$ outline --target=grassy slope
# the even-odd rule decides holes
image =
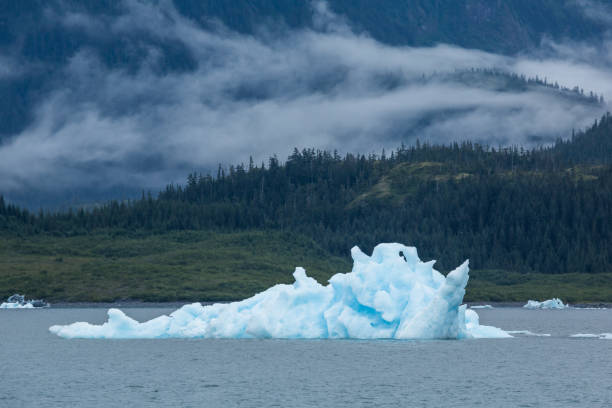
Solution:
[[[109,233],[67,238],[46,236],[24,237],[0,237],[0,299],[15,293],[23,293],[30,297],[41,297],[51,301],[110,301],[124,299],[155,301],[186,300],[231,300],[245,298],[278,283],[288,283],[293,281],[291,274],[296,266],[304,266],[309,274],[323,284],[333,273],[350,271],[351,266],[349,260],[329,255],[311,240],[298,236],[276,232],[249,232],[228,234],[207,232],[175,232],[162,235],[115,235]],[[542,299],[557,296],[571,302],[612,302],[612,274],[527,275],[501,271],[473,271],[466,297],[466,301],[524,301],[528,299]]]
[[[519,301],[523,302],[529,299],[536,299],[541,300],[559,297],[565,302],[576,303],[585,303],[612,302],[612,273],[596,274],[577,273],[552,275],[548,274],[523,274],[505,271],[472,271],[465,299],[467,301],[500,301],[504,302]]]
[[[178,232],[161,235],[147,236],[113,236],[109,234],[64,238],[41,236],[22,238],[7,237],[0,239],[0,299],[16,292],[25,294],[29,297],[41,297],[51,301],[110,301],[124,299],[155,301],[184,300],[228,300],[248,297],[277,283],[293,282],[292,274],[296,266],[304,266],[309,275],[323,282],[333,273],[350,271],[350,264],[347,260],[331,256],[310,240],[283,233],[253,232],[228,234],[204,232]]]
[[[445,183],[451,181],[471,180],[475,175],[460,168],[453,167],[447,164],[439,162],[417,162],[415,163],[402,163],[395,166],[374,185],[356,198],[353,202],[349,204],[349,208],[353,207],[363,201],[385,201],[395,205],[401,205],[406,198],[417,193],[418,183],[431,182]],[[580,165],[559,170],[560,174],[568,175],[576,182],[590,182],[598,179],[597,174],[607,167],[603,165]],[[536,171],[508,171],[497,175],[506,179],[529,176],[537,177],[543,174]]]

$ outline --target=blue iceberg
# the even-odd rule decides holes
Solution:
[[[498,328],[480,325],[477,313],[462,304],[468,277],[468,265],[467,261],[446,276],[433,269],[435,261],[421,262],[415,248],[397,244],[379,244],[369,257],[356,246],[351,252],[354,263],[352,272],[335,274],[326,286],[307,276],[303,268],[295,268],[293,284],[278,284],[244,301],[204,306],[198,303],[186,305],[170,314],[140,323],[116,309],[108,310],[108,321],[101,325],[78,322],[70,325],[49,327],[51,332],[66,338],[106,338],[111,339],[156,338],[228,338],[347,339],[440,339],[505,338],[513,336]]]
[[[522,308],[531,309],[565,309],[569,307],[569,306],[565,304],[558,298],[554,298],[541,302],[533,300],[529,300]]]

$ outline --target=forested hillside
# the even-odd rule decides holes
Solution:
[[[54,300],[177,299],[233,299],[245,297],[278,282],[290,282],[292,266],[305,265],[320,282],[350,267],[349,249],[356,244],[368,253],[379,242],[397,241],[418,247],[422,259],[437,259],[439,269],[446,272],[469,257],[474,274],[467,299],[517,300],[565,294],[579,300],[612,300],[609,282],[612,277],[612,120],[608,114],[585,131],[571,132],[572,127],[583,128],[607,109],[601,93],[609,95],[609,35],[612,1],[366,0],[168,0],[25,0],[0,3],[0,298],[17,291]],[[165,185],[171,180],[181,180],[192,170],[185,183]]]
[[[568,38],[576,40],[597,40],[606,30],[605,21],[586,14],[583,1],[568,1],[542,0],[535,2],[527,0],[509,0],[501,2],[485,0],[396,0],[392,1],[352,0],[326,0],[330,10],[345,17],[359,29],[366,31],[378,40],[390,44],[420,46],[445,43],[497,52],[513,53],[538,45],[544,36],[557,40]],[[118,0],[23,0],[18,2],[5,2],[0,9],[0,44],[5,47],[20,44],[24,53],[32,58],[35,45],[45,42],[52,46],[39,57],[58,60],[93,39],[83,35],[71,40],[67,38],[71,27],[54,26],[53,21],[38,24],[53,11],[84,12],[103,17],[118,15],[128,7],[129,2]],[[254,33],[266,23],[284,24],[291,28],[313,27],[313,2],[302,0],[172,0],[173,4],[181,14],[200,24],[209,25],[216,19],[231,29],[246,33]],[[610,0],[602,0],[599,4],[610,5]]]
[[[0,224],[6,232],[24,234],[85,235],[102,230],[165,232],[179,230],[235,231],[264,230],[288,231],[310,237],[331,254],[347,257],[349,248],[357,244],[369,252],[378,242],[397,241],[417,246],[424,259],[439,259],[441,269],[450,269],[468,257],[475,269],[500,269],[551,274],[577,272],[595,273],[612,271],[612,236],[610,230],[612,214],[612,118],[607,114],[591,128],[566,142],[559,141],[554,147],[533,150],[488,147],[470,143],[436,146],[422,144],[376,155],[339,155],[334,152],[308,150],[296,151],[283,163],[273,156],[267,163],[248,163],[219,169],[215,175],[190,174],[186,186],[170,185],[156,197],[148,194],[133,202],[112,202],[89,211],[82,209],[65,213],[34,215],[0,201]]]

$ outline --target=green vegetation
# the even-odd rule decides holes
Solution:
[[[378,200],[386,200],[394,205],[401,206],[409,196],[415,196],[419,191],[418,186],[424,183],[434,183],[437,185],[451,181],[459,182],[474,175],[449,168],[445,163],[424,161],[413,163],[409,162],[396,165],[373,186],[364,193],[358,196],[354,201],[349,204],[350,209],[368,202],[374,202]]]
[[[0,200],[0,229],[21,234],[85,235],[108,229],[163,234],[171,231],[194,230],[229,232],[257,230],[289,231],[309,237],[333,255],[345,257],[354,244],[369,252],[379,242],[401,242],[416,246],[424,258],[437,259],[442,270],[448,270],[469,257],[475,269],[500,269],[526,273],[608,273],[612,271],[612,155],[601,154],[601,150],[612,152],[612,116],[606,115],[589,130],[553,147],[533,150],[514,148],[496,149],[467,142],[448,146],[417,145],[409,148],[401,147],[387,155],[347,155],[341,158],[337,153],[311,150],[295,151],[283,165],[274,156],[266,166],[252,163],[219,169],[216,176],[191,174],[185,186],[170,185],[155,198],[149,195],[132,202],[114,202],[89,210],[81,209],[65,213],[43,213],[35,215]]]
[[[490,271],[470,271],[470,279],[465,298],[465,302],[482,301],[505,302],[523,302],[530,299],[541,300],[558,297],[569,303],[587,303],[612,302],[612,273],[598,274],[588,274],[580,273],[552,275],[548,274],[524,274],[500,270]]]
[[[330,274],[350,268],[349,249],[356,244],[368,253],[377,242],[397,241],[418,247],[423,259],[438,258],[440,270],[449,270],[468,257],[476,270],[467,297],[471,300],[516,300],[560,296],[570,300],[610,300],[612,264],[612,119],[607,114],[593,127],[551,147],[526,151],[518,147],[498,148],[468,142],[446,146],[420,145],[398,148],[389,155],[339,154],[309,149],[296,151],[283,163],[273,156],[266,164],[251,163],[221,168],[215,175],[190,174],[185,186],[170,185],[157,196],[145,195],[133,202],[113,202],[63,213],[31,213],[8,203],[0,195],[0,297],[16,292],[52,300],[112,300],[124,298],[148,300],[211,300],[244,298],[277,282],[289,282],[295,265],[304,265],[310,274],[323,282]],[[103,68],[132,73],[149,66],[151,49],[159,55],[154,75],[197,70],[198,60],[184,43],[139,31],[103,41],[95,32],[61,22],[65,12],[89,14],[105,21],[127,12],[121,2],[110,0],[22,0],[0,7],[0,48],[10,61],[34,68],[0,80],[0,141],[8,140],[32,123],[35,108],[65,77],[65,69],[83,49],[92,54]],[[577,2],[514,0],[495,2],[488,0],[412,0],[380,3],[369,0],[328,0],[330,10],[346,16],[353,28],[387,44],[427,46],[443,43],[509,54],[540,46],[543,36],[554,40],[599,41],[609,26],[585,15]],[[178,13],[213,30],[215,18],[237,31],[257,35],[263,22],[272,22],[279,32],[266,32],[272,39],[286,37],[288,30],[313,26],[313,11],[309,2],[289,0],[238,0],[226,3],[213,0],[173,0]],[[592,104],[601,103],[600,97],[538,79],[489,70],[468,70],[425,76],[421,80],[459,82],[494,91],[521,92],[537,88]],[[399,79],[391,73],[383,80],[391,88]],[[422,119],[428,121],[442,120],[438,115]]]
[[[331,255],[310,239],[295,234],[276,232],[211,233],[200,231],[171,232],[163,235],[129,234],[119,231],[108,231],[90,235],[71,237],[56,237],[45,235],[22,237],[4,237],[0,242],[0,300],[16,293],[25,293],[30,297],[46,299],[50,301],[89,302],[110,302],[119,300],[166,301],[216,301],[244,299],[275,284],[293,282],[292,274],[296,266],[304,266],[308,274],[324,285],[334,273],[351,271],[351,264],[347,259]],[[528,299],[545,299],[558,296],[569,302],[612,302],[612,274],[564,274],[558,275],[526,274],[504,271],[472,271],[465,301],[524,301]]]
[[[82,236],[61,238],[45,235],[22,237],[1,237],[0,242],[0,300],[16,293],[26,293],[28,297],[41,298],[51,301],[112,301],[126,299],[149,301],[175,301],[233,300],[248,297],[277,283],[293,283],[292,274],[296,266],[303,266],[309,275],[324,283],[333,273],[350,271],[351,265],[346,259],[332,256],[311,240],[289,233],[256,231],[230,234],[195,231],[172,232],[164,235],[130,234],[114,231]]]
[[[606,115],[590,129],[554,146],[528,151],[517,148],[495,149],[466,142],[460,145],[400,147],[389,155],[340,155],[331,152],[296,149],[284,164],[274,157],[261,167],[252,163],[218,170],[216,177],[190,174],[185,186],[170,185],[155,198],[149,194],[134,202],[111,202],[102,206],[63,213],[30,213],[0,199],[0,231],[3,235],[0,294],[21,291],[34,296],[68,300],[135,298],[151,300],[232,299],[248,296],[277,282],[289,282],[294,267],[303,264],[321,282],[337,271],[349,270],[348,250],[356,244],[369,253],[378,242],[400,242],[418,247],[422,259],[438,259],[438,270],[449,271],[468,257],[474,270],[503,272],[477,273],[471,285],[468,300],[522,300],[562,295],[570,301],[610,301],[612,262],[612,116]]]
[[[25,293],[30,297],[46,299],[50,301],[95,302],[125,300],[160,301],[218,301],[243,299],[278,283],[293,283],[292,273],[296,266],[304,266],[309,275],[324,285],[334,273],[351,271],[351,264],[347,259],[331,255],[311,240],[294,234],[275,232],[214,233],[199,231],[170,232],[162,235],[129,234],[119,231],[107,231],[90,235],[71,237],[56,237],[45,235],[22,237],[4,237],[0,242],[0,300],[14,293]],[[524,301],[528,299],[545,299],[558,296],[569,302],[612,302],[612,274],[564,274],[558,275],[526,274],[504,271],[472,271],[465,301]]]

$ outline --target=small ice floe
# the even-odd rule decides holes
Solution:
[[[589,333],[577,333],[579,334],[574,334],[569,337],[576,338],[593,338],[607,340],[612,340],[612,333],[591,334]]]
[[[7,299],[7,301],[0,304],[0,309],[28,309],[49,307],[49,304],[43,300],[26,300],[24,295],[14,294]]]
[[[528,330],[521,330],[517,331],[507,331],[508,334],[515,335],[529,336],[540,337],[550,337],[551,335],[552,334],[539,333],[535,333]]]
[[[541,302],[533,300],[529,300],[523,307],[527,309],[565,309],[569,307],[569,306],[565,304],[558,298],[554,298]]]
[[[471,305],[470,308],[473,309],[491,309],[495,308],[491,305],[487,304],[483,305]]]

